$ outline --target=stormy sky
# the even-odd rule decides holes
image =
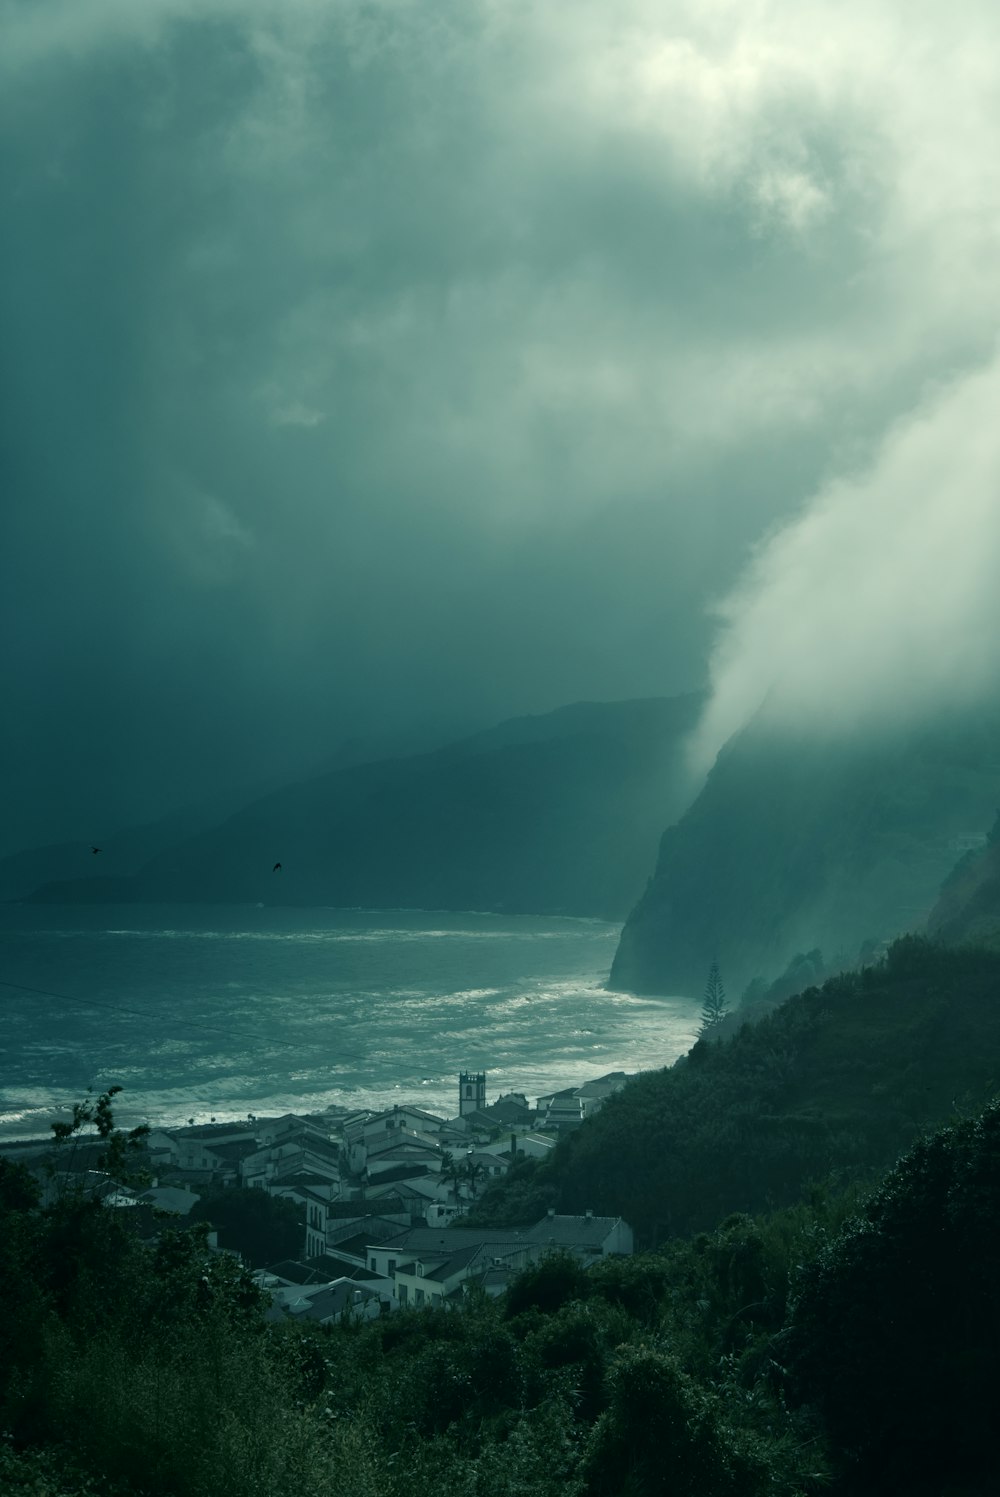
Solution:
[[[790,714],[862,724],[886,709],[913,714],[987,690],[994,680],[1000,538],[999,362],[1000,20],[992,3],[600,0],[8,0],[0,6],[0,379],[3,849],[60,836],[88,837],[241,784],[314,766],[352,736],[405,744],[582,698],[614,698],[715,686],[699,746],[704,761],[771,691]]]

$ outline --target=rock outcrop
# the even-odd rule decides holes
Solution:
[[[732,998],[755,977],[775,978],[798,953],[821,948],[829,970],[848,965],[899,933],[922,928],[962,847],[985,833],[1000,797],[1000,719],[992,712],[856,746],[778,730],[762,714],[725,746],[694,805],[663,836],[656,872],[624,928],[610,983],[614,988],[650,993],[701,993],[711,961],[718,960]]]

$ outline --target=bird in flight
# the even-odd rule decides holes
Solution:
[[[96,846],[91,846],[91,853],[96,854],[101,853],[102,849]]]
[[[280,861],[275,863],[272,869],[272,874],[282,870],[282,865]]]

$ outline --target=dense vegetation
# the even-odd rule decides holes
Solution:
[[[427,1497],[806,1497],[828,1491],[843,1497],[903,1490],[916,1496],[976,1497],[992,1488],[992,1377],[1000,1304],[993,1262],[1000,1179],[1000,1110],[993,1108],[919,1144],[865,1203],[853,1192],[813,1192],[809,1200],[765,1217],[732,1216],[712,1232],[585,1271],[571,1258],[551,1258],[525,1273],[499,1302],[471,1295],[461,1310],[403,1311],[375,1322],[325,1329],[264,1322],[259,1294],[233,1258],[208,1252],[197,1229],[164,1232],[156,1246],[143,1246],[128,1226],[129,1216],[70,1190],[42,1209],[33,1180],[20,1167],[0,1164],[0,1270],[17,1287],[0,1322],[0,1489],[40,1497]]]
[[[718,1044],[703,1038],[675,1068],[642,1075],[609,1101],[593,1120],[560,1143],[552,1160],[541,1167],[525,1163],[483,1194],[474,1219],[499,1224],[530,1222],[548,1208],[625,1216],[644,1245],[711,1227],[732,1212],[755,1212],[794,1203],[811,1184],[837,1172],[840,1178],[862,1178],[892,1162],[924,1129],[945,1123],[957,1109],[973,1110],[990,1098],[1000,1075],[1000,952],[952,950],[913,936],[896,942],[883,961],[806,991]]]
[[[793,1396],[815,1402],[857,1491],[939,1494],[962,1489],[996,1491],[996,1349],[1000,1335],[1000,1283],[996,1271],[996,1238],[1000,1207],[1000,1110],[994,1104],[981,1115],[920,1142],[891,1174],[854,1221],[810,1263],[801,1276],[784,1350],[793,1371]]]
[[[261,1190],[234,1187],[213,1189],[202,1194],[187,1217],[190,1223],[202,1222],[217,1231],[219,1247],[236,1251],[251,1268],[261,1268],[287,1258],[296,1258],[301,1254],[306,1210],[301,1205]]]

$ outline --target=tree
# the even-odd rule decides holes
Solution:
[[[536,1308],[546,1314],[551,1314],[574,1301],[587,1299],[590,1291],[590,1282],[587,1271],[574,1256],[566,1252],[554,1252],[548,1254],[538,1263],[523,1270],[510,1286],[504,1301],[504,1317],[510,1319],[532,1308]]]
[[[9,1161],[6,1157],[0,1156],[0,1221],[6,1211],[28,1211],[38,1205],[40,1196],[38,1186],[32,1174],[21,1164]]]
[[[469,1154],[459,1168],[461,1178],[467,1186],[474,1199],[478,1193],[477,1187],[479,1181],[485,1177],[486,1171],[483,1164],[474,1160]]]
[[[220,1247],[235,1249],[252,1267],[262,1267],[303,1253],[305,1215],[303,1206],[286,1199],[273,1197],[259,1189],[224,1188],[208,1192],[202,1196],[189,1213],[190,1222],[206,1222],[218,1231]]]
[[[477,1195],[477,1184],[485,1175],[485,1168],[481,1163],[474,1161],[469,1152],[461,1161],[457,1161],[451,1151],[445,1151],[442,1156],[440,1175],[443,1181],[450,1184],[450,1195],[453,1200],[458,1200],[460,1186],[465,1186],[473,1200]]]
[[[721,1024],[728,1011],[726,995],[717,961],[713,961],[710,968],[704,996],[699,1033],[699,1037],[707,1033]]]
[[[63,1156],[63,1164],[71,1170],[75,1162],[76,1147],[82,1141],[96,1138],[103,1146],[95,1161],[98,1169],[119,1184],[145,1186],[150,1180],[144,1167],[145,1145],[150,1129],[148,1124],[142,1124],[126,1132],[116,1127],[112,1107],[113,1100],[122,1090],[121,1085],[113,1085],[94,1100],[74,1103],[71,1122],[56,1121],[50,1124],[56,1148],[46,1164],[53,1174],[59,1162],[59,1150],[73,1140],[68,1159]],[[94,1128],[94,1134],[86,1133],[89,1128]]]
[[[443,1154],[440,1172],[441,1180],[450,1185],[449,1193],[452,1200],[457,1200],[457,1187],[462,1176],[461,1169],[451,1152],[446,1150]]]
[[[1000,1107],[993,1103],[982,1114],[922,1140],[892,1170],[861,1211],[802,1273],[781,1359],[792,1369],[792,1396],[819,1409],[851,1475],[852,1492],[977,1492],[995,1489],[996,1348],[1000,1337],[1000,1291],[996,1271],[996,1225],[1000,1209]]]
[[[767,1469],[757,1457],[745,1455],[725,1427],[717,1400],[685,1373],[673,1356],[644,1345],[623,1348],[608,1377],[609,1406],[592,1427],[583,1459],[586,1497],[724,1497],[737,1493],[749,1497],[768,1489]]]

